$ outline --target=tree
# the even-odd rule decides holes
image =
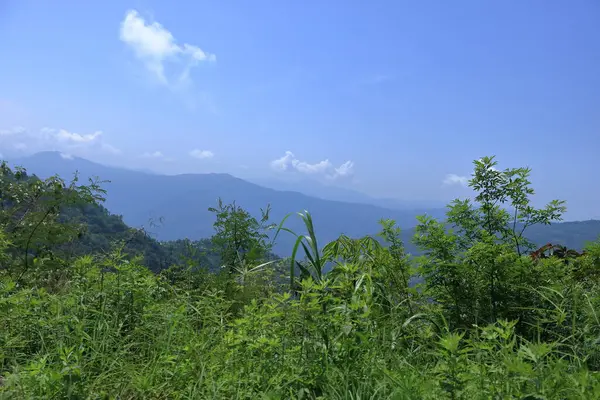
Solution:
[[[525,238],[524,233],[527,228],[536,224],[548,225],[552,222],[560,221],[566,209],[564,201],[552,200],[543,208],[537,209],[532,206],[530,197],[535,194],[529,179],[531,168],[511,168],[501,171],[496,168],[497,163],[493,157],[484,157],[474,162],[475,168],[473,177],[469,182],[469,186],[478,193],[474,200],[480,207],[476,207],[468,200],[455,200],[448,213],[448,222],[454,225],[462,232],[464,237],[470,239],[462,243],[468,247],[474,239],[480,240],[487,234],[497,236],[503,243],[512,244],[519,255],[534,248],[533,244]],[[508,209],[502,206],[508,203]]]
[[[494,157],[485,157],[474,162],[474,174],[468,185],[476,192],[475,201],[465,200],[454,200],[449,206],[446,225],[428,217],[420,217],[414,241],[428,256],[422,259],[421,273],[425,278],[426,285],[431,294],[448,313],[454,324],[469,325],[479,321],[494,322],[499,318],[513,319],[523,316],[522,310],[529,304],[524,295],[524,284],[533,282],[546,272],[532,268],[530,257],[522,257],[523,253],[534,248],[524,235],[527,228],[536,224],[546,225],[559,220],[566,209],[563,201],[553,200],[540,210],[532,206],[530,198],[534,193],[528,180],[531,170],[527,168],[512,168],[499,171]]]
[[[8,264],[11,271],[17,274],[19,279],[28,272],[32,263],[48,263],[55,266],[65,263],[58,256],[67,244],[82,236],[85,226],[69,220],[63,216],[70,207],[97,204],[102,201],[104,192],[97,181],[91,179],[89,185],[78,185],[77,173],[69,184],[57,176],[42,180],[34,176],[29,176],[23,168],[18,167],[13,171],[4,161],[0,165],[0,227],[6,234],[11,244],[8,252],[12,261]]]
[[[220,254],[222,267],[226,268],[228,274],[234,274],[237,267],[244,265],[253,265],[269,257],[272,246],[268,241],[267,230],[273,226],[267,224],[269,218],[270,206],[261,211],[262,217],[259,221],[234,202],[226,205],[219,197],[217,209],[211,206],[208,210],[216,214],[214,225],[215,233],[211,239],[215,251]]]

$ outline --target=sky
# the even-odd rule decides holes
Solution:
[[[600,218],[600,79],[600,3],[595,0],[579,1],[509,0],[499,2],[465,1],[329,0],[180,1],[174,2],[144,0],[66,1],[0,0],[0,152],[6,159],[49,149],[114,165],[151,169],[162,173],[227,172],[243,178],[308,179],[358,190],[377,197],[440,200],[469,195],[465,186],[475,159],[495,154],[500,168],[530,166],[538,204],[557,198],[567,200],[569,219]]]

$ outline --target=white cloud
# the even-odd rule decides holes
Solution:
[[[26,129],[20,126],[17,126],[10,129],[6,129],[0,130],[0,136],[11,136],[26,133]]]
[[[147,152],[143,154],[142,153],[142,157],[147,158],[155,158],[157,159],[164,158],[164,157],[163,153],[159,151],[154,151],[156,152]]]
[[[206,150],[194,149],[189,153],[192,157],[200,159],[208,159],[214,157],[214,153],[210,150]]]
[[[312,164],[302,161],[294,160],[292,164],[293,167],[300,172],[310,174],[320,173],[324,173],[329,170],[333,167],[329,160],[326,159],[317,163]]]
[[[45,127],[37,131],[33,131],[20,127],[7,130],[0,130],[1,141],[2,145],[20,152],[56,151],[83,156],[87,156],[91,153],[105,153],[117,154],[121,151],[113,146],[103,141],[103,133],[100,131],[84,134],[69,131],[65,129],[58,129]]]
[[[90,143],[96,141],[102,135],[102,131],[97,131],[91,134],[81,134],[73,132],[70,132],[64,129],[59,130],[54,132],[55,137],[59,140],[62,141],[77,143]]]
[[[116,155],[121,153],[121,150],[107,143],[102,143],[101,146],[102,150],[106,152],[111,153]]]
[[[135,10],[129,10],[121,23],[120,32],[120,40],[127,44],[133,51],[135,55],[145,66],[148,71],[152,74],[163,84],[172,88],[188,82],[190,70],[201,62],[216,62],[216,56],[205,52],[197,46],[189,44],[178,45],[172,33],[157,22],[148,22]],[[168,74],[166,70],[167,62],[177,64],[179,68],[178,74]]]
[[[60,153],[60,156],[64,159],[68,160],[72,160],[74,157],[73,155],[66,153]]]
[[[284,156],[279,159],[273,160],[271,163],[271,167],[276,170],[280,171],[284,171],[288,170],[291,166],[294,160],[294,156],[292,152],[288,151],[286,151]]]
[[[448,174],[444,180],[443,182],[444,184],[449,186],[454,185],[460,185],[465,187],[469,186],[468,185],[469,178],[465,176],[461,176],[454,174]]]
[[[147,152],[143,153],[140,157],[148,159],[159,160],[161,160],[167,162],[172,162],[175,160],[172,158],[168,157],[163,153],[160,151],[156,151],[152,152]]]
[[[345,177],[353,175],[354,171],[354,163],[351,161],[347,161],[341,165],[337,168],[335,168],[333,174],[329,175],[328,176],[329,179],[335,179],[339,177]]]
[[[313,164],[297,159],[291,151],[286,151],[284,156],[271,162],[270,164],[273,169],[279,171],[295,171],[306,174],[317,175],[323,175],[329,179],[335,179],[352,175],[354,171],[354,163],[351,161],[347,161],[338,167],[334,167],[331,162],[327,159]]]

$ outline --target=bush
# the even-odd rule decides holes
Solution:
[[[33,253],[28,274],[12,267],[23,261],[13,255],[12,231],[0,230],[0,262],[9,267],[0,269],[0,398],[20,399],[53,398],[88,399],[180,398],[249,399],[600,399],[599,294],[600,243],[590,244],[583,254],[560,251],[545,258],[524,249],[527,245],[515,228],[534,220],[543,223],[559,217],[558,202],[541,211],[530,208],[522,194],[529,191],[518,173],[496,171],[489,158],[477,163],[473,186],[490,195],[482,196],[483,206],[457,202],[449,210],[450,225],[423,218],[415,241],[428,251],[426,256],[414,260],[405,254],[394,221],[381,221],[383,245],[372,237],[354,239],[343,236],[319,249],[309,212],[300,213],[308,235],[298,235],[293,257],[285,261],[290,275],[283,276],[282,261],[233,257],[232,246],[227,247],[230,263],[219,273],[195,264],[176,265],[156,275],[115,248],[110,254],[89,254],[71,261],[46,265]],[[517,222],[506,220],[506,213],[490,204],[512,197]],[[224,223],[218,238],[229,238]],[[419,285],[411,285],[418,273],[423,279]]]

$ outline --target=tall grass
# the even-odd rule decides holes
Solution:
[[[282,291],[269,280],[272,263],[240,268],[236,282],[239,294],[235,299],[225,294],[225,284],[215,275],[155,275],[136,262],[128,262],[117,256],[79,258],[60,281],[31,278],[19,284],[4,273],[0,277],[0,398],[9,399],[407,399],[600,399],[598,286],[594,280],[566,281],[562,285],[527,287],[528,294],[538,300],[528,311],[528,329],[519,329],[518,321],[499,320],[466,329],[454,326],[441,306],[407,284],[410,278],[404,255],[384,248],[371,239],[352,240],[345,237],[320,249],[310,213],[301,213],[308,234],[297,236],[294,255],[289,262],[291,287]],[[578,261],[581,266],[599,265],[592,254]],[[334,269],[324,274],[324,265],[331,261]],[[241,313],[233,305],[242,301]]]

